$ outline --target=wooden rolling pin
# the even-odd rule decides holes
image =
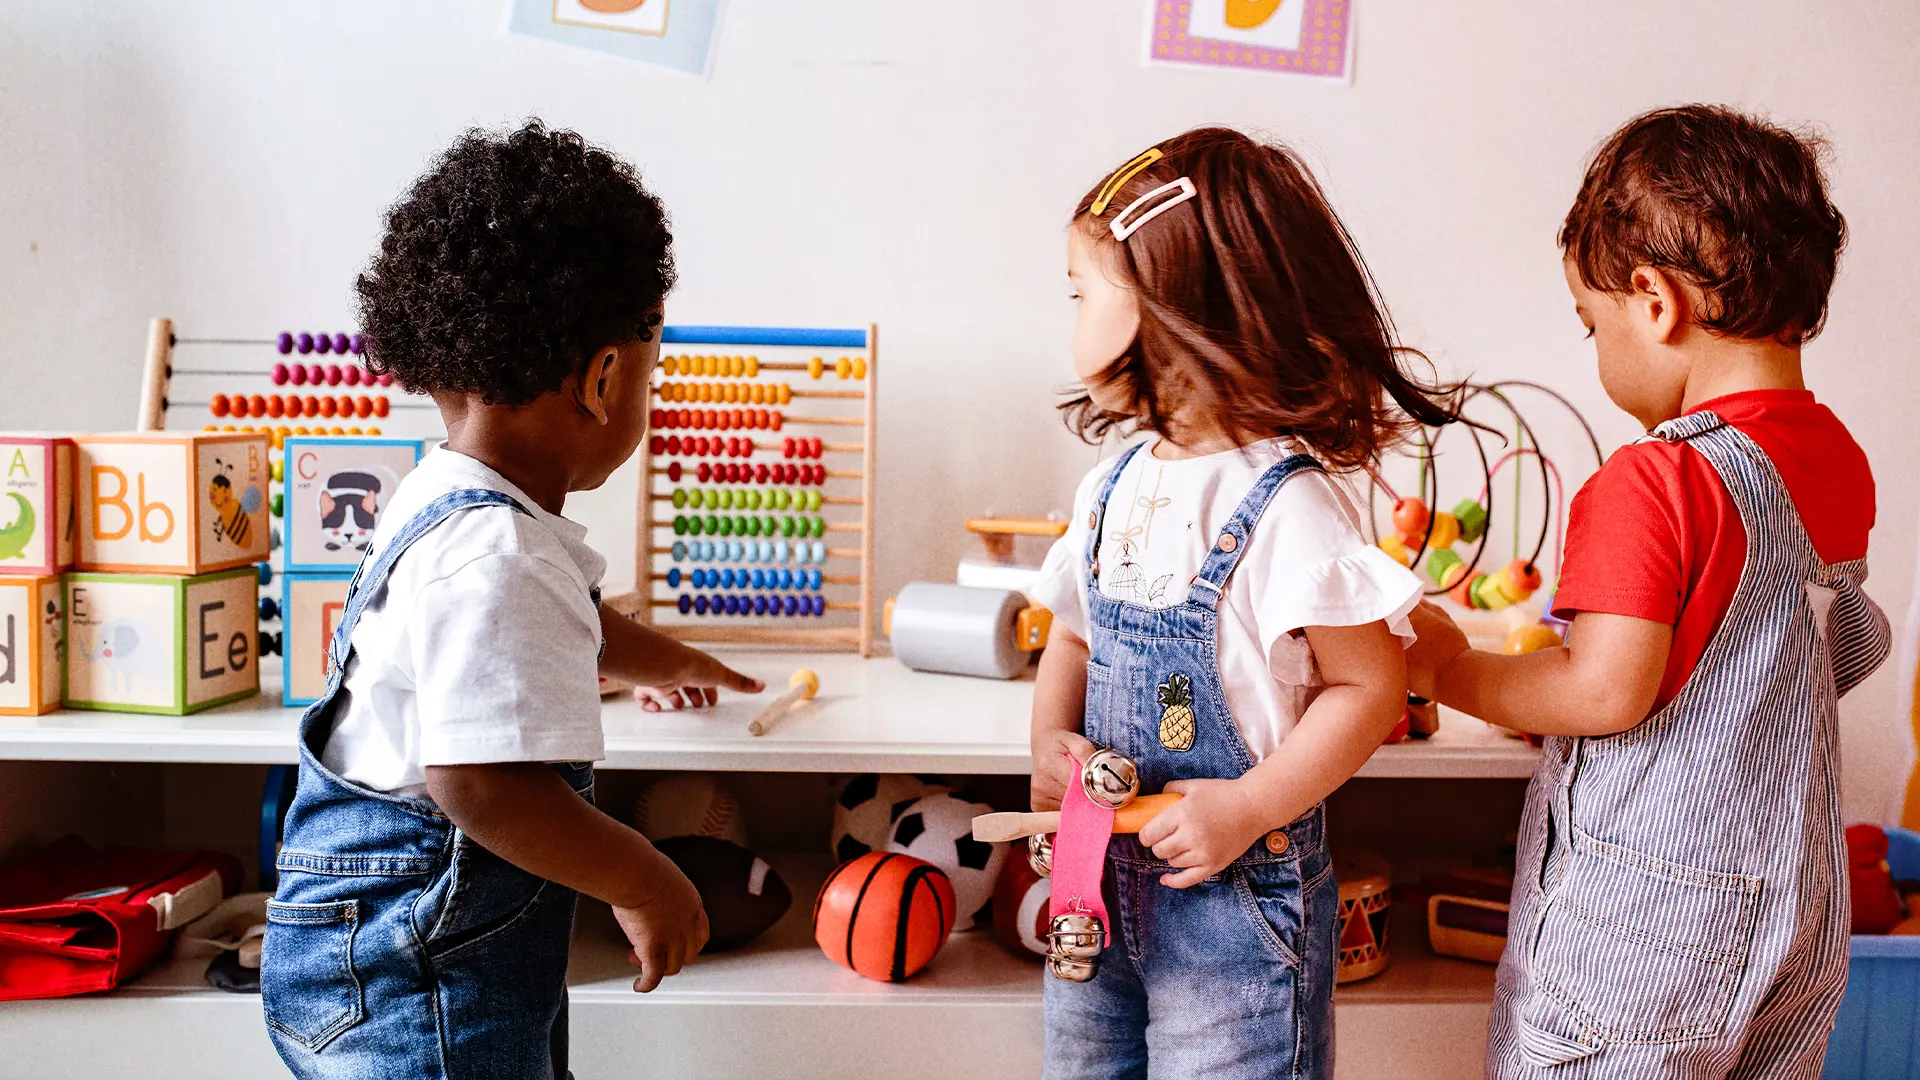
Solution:
[[[1034,835],[1057,832],[1061,815],[1056,812],[1007,812],[982,815],[972,818],[972,835],[975,840],[993,842],[1014,840]],[[1115,812],[1113,832],[1117,834],[1135,834],[1161,812],[1180,800],[1181,795],[1170,793],[1138,797]]]

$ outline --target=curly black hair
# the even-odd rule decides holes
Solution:
[[[551,130],[536,119],[504,136],[471,129],[448,149],[389,211],[379,251],[355,283],[367,363],[373,371],[391,373],[407,391],[475,394],[488,404],[520,407],[558,389],[601,346],[649,339],[659,322],[660,305],[676,281],[669,221],[661,202],[644,187],[632,166],[568,130]]]

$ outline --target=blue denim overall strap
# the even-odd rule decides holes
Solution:
[[[1181,891],[1160,884],[1173,869],[1130,835],[1115,836],[1110,844],[1106,896],[1113,940],[1090,983],[1046,980],[1046,1078],[1057,1080],[1099,1077],[1200,1076],[1240,1080],[1331,1076],[1332,989],[1339,904],[1324,835],[1324,809],[1316,807],[1291,824],[1260,839],[1220,875]],[[1255,527],[1284,482],[1319,465],[1305,455],[1291,456],[1266,470],[1229,519],[1180,603],[1156,609],[1110,599],[1100,593],[1100,541],[1111,493],[1137,447],[1122,455],[1096,492],[1086,564],[1090,654],[1083,730],[1092,742],[1122,751],[1139,764],[1143,793],[1156,793],[1174,780],[1236,779],[1255,763],[1228,707],[1217,660],[1218,608]]]
[[[1712,465],[1736,506],[1746,533],[1746,564],[1729,610],[1690,677],[1671,702],[1631,730],[1609,737],[1549,739],[1530,788],[1521,833],[1509,944],[1499,974],[1489,1051],[1489,1076],[1615,1078],[1817,1077],[1846,978],[1849,919],[1838,791],[1837,696],[1881,663],[1890,645],[1885,618],[1861,590],[1865,561],[1828,564],[1819,559],[1787,489],[1766,454],[1746,435],[1704,411],[1662,424],[1651,437],[1686,442]]]
[[[301,718],[299,775],[276,865],[280,874],[263,949],[262,994],[269,1034],[287,1067],[299,1078],[565,1077],[567,1050],[565,971],[575,894],[512,865],[472,841],[429,801],[358,787],[329,770],[320,759],[341,702],[354,629],[410,545],[461,510],[501,505],[528,514],[518,502],[497,491],[471,488],[442,495],[404,524],[387,544],[365,557],[351,582],[343,615],[331,644],[327,690]],[[580,763],[552,766],[575,790],[592,799],[592,766]]]

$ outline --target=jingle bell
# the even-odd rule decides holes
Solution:
[[[1097,967],[1094,963],[1071,960],[1059,957],[1049,956],[1047,960],[1047,969],[1050,975],[1064,981],[1082,983],[1091,981],[1097,973]]]
[[[1130,757],[1110,749],[1099,749],[1083,764],[1082,779],[1083,790],[1091,802],[1105,809],[1117,810],[1131,802],[1139,792],[1138,766]]]
[[[1081,912],[1067,912],[1053,918],[1049,935],[1048,957],[1087,963],[1097,960],[1104,947],[1104,928],[1100,919],[1091,913]]]
[[[1050,877],[1053,840],[1051,833],[1033,834],[1028,837],[1028,858],[1030,866],[1037,875],[1043,878]]]

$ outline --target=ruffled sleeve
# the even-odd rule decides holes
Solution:
[[[1246,588],[1254,622],[1276,678],[1298,685],[1302,680],[1299,669],[1306,651],[1293,632],[1312,626],[1356,626],[1383,620],[1406,646],[1415,640],[1408,616],[1424,595],[1420,579],[1363,537],[1354,507],[1329,476],[1310,472],[1283,487],[1263,518],[1237,575]]]

